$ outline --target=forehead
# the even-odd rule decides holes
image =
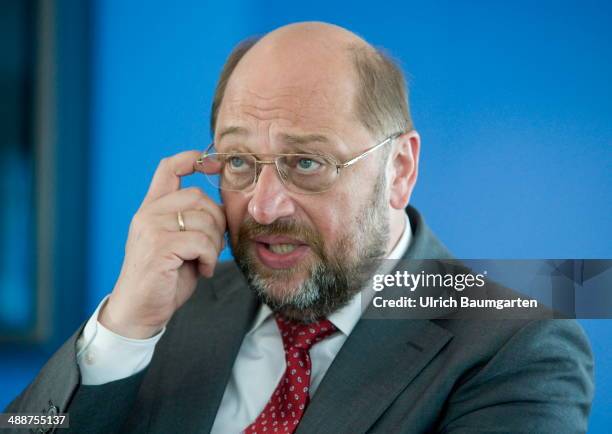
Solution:
[[[255,84],[245,84],[228,88],[219,112],[219,127],[232,123],[247,124],[244,126],[254,126],[259,123],[272,123],[276,126],[300,129],[337,128],[353,120],[351,99],[353,95],[345,89],[339,89],[332,86],[322,86],[318,83],[284,86],[263,86]]]
[[[302,53],[286,52],[264,52],[247,53],[237,66],[228,82],[218,115],[216,132],[234,126],[244,127],[258,134],[265,130],[270,134],[277,130],[288,130],[312,133],[316,132],[323,133],[326,129],[331,133],[342,134],[345,129],[354,128],[355,120],[353,104],[356,89],[352,68],[345,56],[333,56],[328,52],[317,53],[312,49]]]

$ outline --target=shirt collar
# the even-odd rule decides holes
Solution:
[[[362,306],[361,293],[358,293],[351,299],[347,305],[329,315],[328,319],[345,335],[349,335],[361,316],[362,312]],[[405,214],[405,225],[404,230],[399,240],[386,258],[390,260],[398,260],[402,258],[407,250],[411,241],[412,235],[411,225],[407,214]],[[261,326],[273,313],[268,305],[262,303],[258,311],[252,326],[247,334],[251,334]]]

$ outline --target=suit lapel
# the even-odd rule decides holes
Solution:
[[[329,369],[324,379],[312,400],[299,426],[298,433],[323,432],[365,432],[380,416],[402,390],[406,388],[409,384],[452,337],[449,332],[428,320],[361,320],[354,329]]]
[[[242,276],[238,277],[232,269],[230,279],[216,281],[213,288],[203,285],[197,288],[194,301],[186,305],[172,328],[166,331],[170,336],[164,336],[173,346],[158,346],[153,361],[159,360],[158,364],[153,363],[148,374],[157,377],[156,389],[151,391],[154,418],[148,426],[161,428],[160,432],[209,433],[212,426],[237,354],[244,336],[252,322],[259,304],[246,285]]]

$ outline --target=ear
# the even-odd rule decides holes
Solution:
[[[415,129],[398,137],[392,153],[389,166],[391,171],[390,184],[390,205],[396,209],[404,209],[408,204],[418,176],[418,167],[420,147],[420,137]]]

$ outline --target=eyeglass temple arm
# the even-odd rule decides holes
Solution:
[[[196,161],[197,164],[201,164],[203,161],[208,155],[210,151],[214,146],[214,142],[211,142],[209,146],[206,149],[200,156]]]
[[[384,145],[394,140],[403,134],[402,131],[394,134],[378,144],[371,148],[367,150],[363,153],[346,162],[337,165],[338,168],[344,168],[349,166],[364,158],[368,155]]]

